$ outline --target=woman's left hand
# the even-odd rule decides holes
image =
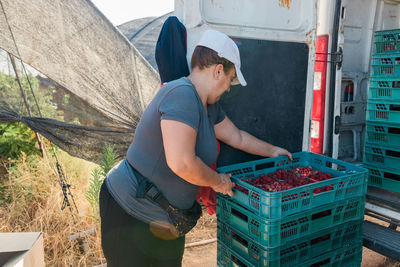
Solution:
[[[280,147],[275,146],[272,151],[271,156],[272,157],[283,156],[281,155],[286,156],[288,156],[290,160],[293,160],[292,155],[292,154],[285,149]]]

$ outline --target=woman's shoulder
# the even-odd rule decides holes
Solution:
[[[182,78],[167,83],[160,89],[163,91],[163,95],[168,97],[169,98],[185,98],[197,100],[196,96],[195,89],[188,79],[186,77],[182,77]]]

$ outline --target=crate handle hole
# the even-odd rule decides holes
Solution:
[[[241,261],[236,257],[233,255],[231,255],[231,257],[232,261],[233,261],[239,265],[239,266],[244,267],[249,267]]]
[[[231,210],[232,214],[237,216],[243,220],[247,222],[248,222],[248,216],[247,216],[239,211],[233,208]]]
[[[392,179],[393,180],[400,181],[400,175],[391,173],[389,172],[384,172],[384,178]]]
[[[388,133],[393,134],[400,134],[400,128],[389,127],[388,129]]]
[[[393,111],[400,111],[400,105],[391,104],[390,106],[390,110]]]
[[[332,237],[331,236],[330,234],[326,234],[326,235],[318,237],[319,238],[315,238],[311,240],[311,246],[312,246],[321,242],[326,241],[324,240],[328,240]]]
[[[269,163],[264,163],[256,165],[255,168],[256,171],[264,169],[271,168],[275,167],[275,162],[267,162]]]
[[[312,216],[312,220],[314,220],[319,219],[324,217],[329,216],[332,214],[332,210],[330,209],[331,210],[327,210],[317,213],[313,214]]]
[[[248,241],[233,231],[231,233],[232,238],[233,238],[239,242],[247,248],[249,244]]]
[[[323,260],[319,262],[315,263],[309,267],[317,267],[322,266],[328,263],[330,263],[330,258]]]
[[[390,156],[400,158],[400,152],[391,150],[386,150],[386,156]]]
[[[393,81],[392,87],[395,88],[400,88],[400,81]]]

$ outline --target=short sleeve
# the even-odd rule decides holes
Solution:
[[[218,101],[217,103],[208,106],[208,108],[209,116],[214,125],[215,125],[221,122],[225,119],[226,115],[225,111],[224,111]]]
[[[199,102],[198,98],[195,94],[190,86],[179,86],[170,90],[161,101],[159,107],[159,111],[161,115],[160,120],[172,120],[181,122],[186,124],[198,131],[199,126],[200,122],[200,115]]]

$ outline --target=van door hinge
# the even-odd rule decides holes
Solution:
[[[316,60],[316,62],[324,62],[333,63],[337,66],[338,70],[340,70],[342,66],[343,56],[343,51],[342,47],[339,47],[339,51],[332,53],[314,53],[317,54],[327,55],[331,56],[331,60],[323,61],[325,60]]]

